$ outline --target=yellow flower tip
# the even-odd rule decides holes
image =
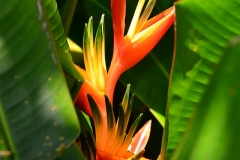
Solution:
[[[99,89],[102,92],[106,91],[105,90],[106,79],[107,75],[105,57],[105,48],[104,27],[104,14],[101,18],[96,34],[95,39],[95,41],[93,41],[93,19],[94,18],[90,17],[88,24],[85,25],[84,35],[83,42],[83,49],[84,61],[87,77],[86,79]]]
[[[76,100],[74,101],[76,105],[92,118],[92,114],[87,98],[87,94],[90,94],[97,103],[99,105],[100,109],[104,114],[105,112],[105,103],[104,99],[105,87],[107,75],[105,59],[105,49],[104,26],[104,15],[102,15],[96,34],[95,39],[93,39],[93,19],[94,18],[90,17],[88,23],[85,24],[83,39],[83,53],[85,68],[85,70],[76,65],[75,66],[79,73],[83,76],[85,80],[79,92]]]
[[[140,31],[141,31],[142,28],[148,19],[151,13],[156,2],[156,0],[149,0],[147,5],[146,6],[141,16],[140,15],[142,11],[145,1],[146,0],[139,0],[138,4],[136,9],[131,23],[128,31],[127,35],[129,38],[133,38],[134,35]]]
[[[69,38],[67,38],[67,43],[68,41],[69,47],[71,52],[79,53],[83,53],[82,48],[79,46]]]
[[[142,30],[143,30],[151,26],[157,22],[162,20],[163,19],[170,18],[168,17],[173,17],[174,21],[175,19],[175,6],[173,6],[167,9],[155,16],[150,19],[146,22],[142,28]]]

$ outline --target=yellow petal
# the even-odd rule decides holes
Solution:
[[[67,41],[69,45],[71,53],[72,52],[79,53],[83,53],[82,48],[79,46],[69,38],[67,38]]]

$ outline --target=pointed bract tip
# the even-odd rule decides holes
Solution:
[[[129,150],[133,153],[135,154],[139,152],[144,149],[147,143],[150,136],[151,126],[152,122],[150,119],[134,136],[130,145],[129,146]]]

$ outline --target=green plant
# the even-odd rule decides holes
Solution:
[[[152,129],[149,142],[146,147],[145,157],[153,159],[180,160],[193,159],[191,160],[204,159],[216,160],[223,159],[239,159],[238,148],[240,144],[239,136],[239,97],[240,67],[238,62],[240,46],[240,17],[240,0],[219,1],[215,0],[210,1],[204,0],[182,0],[175,3],[171,0],[157,0],[152,15],[156,15],[165,9],[174,5],[176,12],[176,20],[174,24],[154,49],[138,64],[121,75],[114,93],[113,106],[118,105],[121,101],[127,84],[131,83],[131,90],[135,95],[135,103],[132,107],[132,119],[136,119],[139,114],[144,112],[140,126],[152,118]],[[93,16],[95,22],[99,21],[101,15],[105,13],[106,66],[109,68],[113,50],[113,35],[110,6],[110,1],[84,0],[86,1],[68,0],[43,0],[30,0],[20,1],[11,0],[0,2],[0,159],[8,160],[17,159],[23,160],[40,159],[85,159],[79,146],[81,139],[80,132],[85,136],[88,146],[93,136],[90,119],[78,109],[73,106],[84,79],[75,68],[72,61],[83,67],[82,53],[70,52],[67,40],[68,36],[81,47],[84,28],[84,24],[88,21],[89,17]],[[127,0],[126,29],[130,24],[137,1]],[[97,26],[93,25],[93,31],[97,31]],[[162,139],[162,125],[164,126]]]

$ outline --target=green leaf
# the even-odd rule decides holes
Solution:
[[[0,11],[3,11],[0,15],[0,44],[0,119],[1,127],[0,133],[4,134],[4,141],[9,146],[8,148],[13,155],[15,159],[33,160],[38,159],[50,159],[72,143],[79,134],[79,126],[76,114],[61,69],[56,53],[57,49],[54,42],[49,25],[44,3],[40,0],[30,0],[20,1],[10,0],[10,1],[0,1]]]
[[[78,0],[67,0],[64,6],[63,11],[61,15],[63,16],[61,16],[62,18],[62,22],[65,32],[66,35],[68,35],[71,25],[73,16],[76,8],[76,6],[78,2]]]
[[[63,26],[60,15],[58,11],[56,0],[43,0],[45,1],[45,5],[47,10],[47,13],[51,29],[52,33],[54,37],[54,38],[60,46],[61,46],[63,50],[67,55],[70,60],[72,60],[72,57],[69,48],[66,35],[65,34]]]
[[[200,104],[199,104],[195,113],[194,118],[176,151],[171,159],[174,160],[182,159],[186,160],[190,159],[199,160],[206,159],[217,160],[236,159],[240,159],[239,151],[240,141],[239,135],[240,129],[239,127],[240,119],[239,115],[240,111],[239,105],[240,103],[240,65],[239,61],[240,57],[239,50],[240,52],[240,36],[232,40],[232,47],[228,48],[223,57],[222,60],[207,89]]]
[[[85,133],[86,136],[88,134],[86,134],[88,130],[91,134],[93,138],[94,137],[92,132],[92,128],[91,124],[90,119],[85,113],[78,108],[76,106],[76,109],[75,107],[76,111],[79,121],[81,128],[81,132]]]
[[[67,80],[68,87],[71,92],[71,96],[73,101],[76,99],[79,92],[80,88],[81,87],[84,80],[84,79],[77,70],[73,63],[67,56],[63,51],[61,47],[57,44],[56,43],[57,47],[58,55],[63,69],[65,74],[66,82]]]
[[[90,0],[86,3],[91,3],[102,10],[103,11],[107,14],[111,15],[109,14],[112,14],[110,12],[110,8],[106,7],[110,5],[108,4],[111,2],[106,1],[102,3],[96,0]]]
[[[169,158],[177,145],[186,129],[186,126],[188,122],[192,117],[197,105],[198,105],[201,100],[224,51],[224,49],[227,45],[229,40],[236,34],[240,35],[240,11],[239,9],[240,5],[239,0],[234,0],[222,2],[217,0],[210,1],[204,0],[184,0],[176,4],[176,54],[174,60],[174,65],[172,71],[168,101],[168,112],[166,124],[170,129],[164,133],[164,142],[168,142],[167,146],[165,145],[162,146],[162,157],[166,154],[165,160]]]
[[[58,49],[58,55],[62,65],[64,72],[69,75],[74,79],[80,82],[83,82],[84,80],[84,79],[81,75],[77,70],[76,67],[75,67],[73,62],[68,58],[66,54],[65,55],[63,51],[59,46],[57,43]]]
[[[78,108],[76,108],[76,110],[79,121],[81,128],[81,133],[79,139],[78,138],[79,142],[77,142],[81,145],[82,151],[86,157],[91,157],[92,155],[96,155],[96,149],[95,145],[94,136],[91,124],[90,119],[87,115]]]
[[[70,147],[66,149],[56,157],[56,160],[65,160],[69,159],[74,160],[86,160],[86,159],[80,149],[77,143],[75,143],[77,142],[73,143]]]

